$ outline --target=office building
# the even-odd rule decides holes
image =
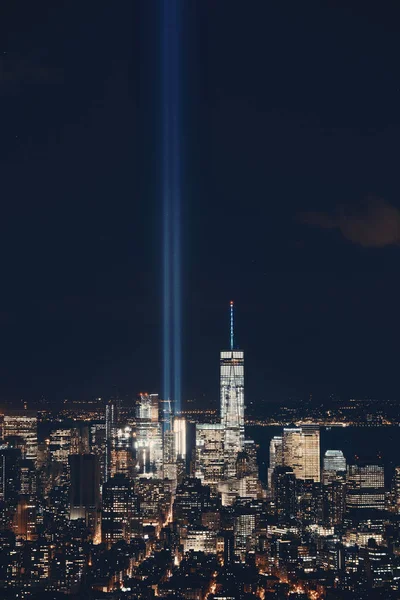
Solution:
[[[217,486],[224,476],[225,457],[224,456],[224,428],[223,424],[215,423],[217,424],[196,424],[196,439],[195,462],[195,475],[204,485]]]
[[[318,425],[304,425],[297,428],[284,428],[283,432],[282,449],[282,461],[284,466],[291,467],[297,479],[312,480],[316,482],[320,482],[320,433]]]
[[[346,503],[347,509],[371,509],[384,510],[385,504],[384,468],[380,461],[357,460],[355,464],[348,465],[347,470],[347,486]]]
[[[211,500],[210,487],[202,485],[200,480],[195,478],[186,478],[181,484],[177,486],[173,508],[173,517],[179,528],[196,525],[201,527],[201,516],[203,512],[213,507],[213,504]]]
[[[310,479],[317,483],[320,483],[320,430],[318,425],[313,425],[302,425],[301,429],[302,431],[304,448],[303,455],[303,479],[308,480]]]
[[[74,454],[69,456],[70,476],[70,520],[84,519],[88,528],[91,530],[92,536],[95,541],[100,542],[100,469],[98,457],[93,454]]]
[[[256,540],[255,536],[256,522],[256,512],[250,507],[237,507],[235,510],[233,533],[234,531],[234,546],[235,554],[241,561],[245,561],[246,553],[255,550]]]
[[[140,520],[142,525],[153,525],[158,527],[164,523],[170,515],[171,511],[171,504],[172,498],[170,482],[162,479],[148,478],[140,478],[135,481],[135,494],[137,495],[140,506]]]

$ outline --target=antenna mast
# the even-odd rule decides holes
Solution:
[[[234,304],[232,300],[230,303],[230,343],[231,351],[233,351],[234,347]]]

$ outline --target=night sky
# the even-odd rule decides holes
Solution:
[[[400,10],[397,2],[267,2],[263,0],[183,0],[182,104],[183,356],[183,397],[215,402],[218,398],[219,351],[229,343],[229,300],[236,301],[236,343],[246,351],[246,400],[256,402],[334,393],[349,396],[399,397],[400,281],[400,151]],[[162,293],[160,99],[160,1],[152,0],[22,2],[3,2],[0,21],[0,160],[1,194],[0,400],[83,398],[110,394],[116,385],[123,394],[159,390],[161,379]]]

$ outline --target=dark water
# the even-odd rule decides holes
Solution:
[[[329,428],[321,427],[321,462],[326,449],[342,450],[348,462],[352,462],[355,455],[368,458],[379,456],[382,458],[385,468],[385,475],[386,485],[389,486],[395,466],[400,466],[400,427],[390,426],[383,427],[335,427]],[[254,439],[259,446],[260,477],[266,480],[266,469],[269,463],[269,443],[273,436],[282,434],[283,427],[272,426],[264,427],[255,426],[246,428],[246,435]]]

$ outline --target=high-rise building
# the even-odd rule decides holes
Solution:
[[[171,502],[172,498],[170,481],[152,478],[140,478],[135,481],[135,493],[139,499],[140,507],[140,519],[143,526],[149,525],[161,526],[171,513]]]
[[[284,428],[283,432],[282,453],[282,459],[283,465],[291,467],[298,479],[311,480],[316,482],[320,482],[320,433],[318,425],[303,425],[298,428]]]
[[[220,373],[221,423],[224,429],[224,452],[226,475],[228,477],[234,477],[236,472],[236,464],[237,454],[243,450],[244,440],[244,352],[234,348],[233,309],[233,301],[230,305],[231,324],[230,350],[221,352],[220,357]]]
[[[173,423],[173,427],[175,436],[175,450],[176,458],[185,459],[186,457],[186,419],[183,417],[174,417]]]
[[[145,394],[141,393],[136,408],[136,431],[135,444],[137,468],[138,475],[158,477],[162,475],[163,463],[163,444],[162,425],[159,421],[159,406],[158,395],[154,394]]]
[[[26,410],[15,410],[4,416],[4,437],[13,436],[18,436],[24,439],[26,444],[26,452],[24,458],[34,460],[36,465],[37,455],[37,415],[35,412]]]
[[[358,459],[356,463],[347,466],[347,484],[346,503],[347,509],[371,509],[384,510],[385,504],[384,468],[380,460],[368,461]]]
[[[311,425],[301,425],[304,443],[303,464],[303,479],[311,479],[316,483],[320,482],[320,431],[319,426],[310,424]]]
[[[102,524],[102,539],[109,547],[114,543],[120,540],[129,541],[131,532],[133,518],[138,516],[139,508],[138,500],[134,492],[132,481],[123,475],[117,475],[110,477],[103,487]]]

